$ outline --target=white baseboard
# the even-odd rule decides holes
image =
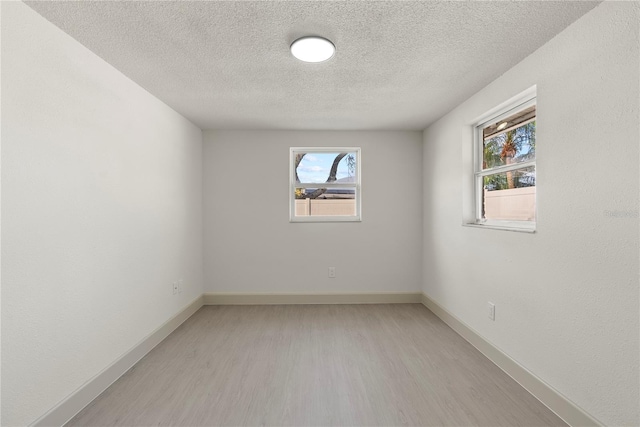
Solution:
[[[264,294],[206,293],[195,300],[103,370],[34,422],[31,426],[62,426],[105,390],[166,337],[204,305],[255,305],[278,304],[367,304],[390,303],[421,303],[431,311],[551,410],[571,426],[599,426],[603,425],[564,396],[492,344],[467,325],[426,295],[421,293],[378,293],[312,294]]]
[[[263,305],[286,304],[369,304],[392,303],[422,303],[422,293],[418,292],[400,292],[398,293],[350,293],[318,294],[256,293],[204,293],[204,305]]]
[[[174,316],[117,359],[111,364],[72,393],[45,414],[35,421],[31,426],[62,426],[111,385],[187,319],[203,306],[203,297],[199,296]]]
[[[474,330],[441,306],[424,293],[421,302],[432,312],[477,349],[542,403],[571,426],[599,426],[603,425],[559,392],[488,341]]]

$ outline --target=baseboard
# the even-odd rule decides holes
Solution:
[[[372,293],[318,294],[259,294],[205,293],[190,303],[174,316],[107,367],[34,422],[31,426],[62,426],[105,390],[166,337],[204,305],[256,305],[279,304],[368,304],[391,303],[421,303],[431,311],[551,410],[571,426],[599,426],[603,425],[560,393],[492,344],[463,322],[426,295],[421,293]]]
[[[142,340],[107,367],[76,390],[41,417],[31,424],[33,426],[62,426],[66,423],[125,373],[151,350],[200,308],[203,306],[203,297],[199,296],[174,316]]]
[[[562,419],[571,426],[599,426],[603,425],[563,395],[492,344],[470,327],[445,309],[425,294],[422,294],[422,303],[456,332],[482,353],[502,370],[522,386],[541,402]]]
[[[286,304],[369,304],[392,303],[422,303],[422,294],[418,292],[399,293],[350,293],[316,294],[309,293],[301,294],[273,293],[204,293],[204,305],[263,305]]]

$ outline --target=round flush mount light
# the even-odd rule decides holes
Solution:
[[[317,36],[307,36],[295,40],[291,45],[290,49],[293,56],[302,61],[316,63],[325,61],[331,58],[334,54],[336,49],[333,43],[329,40],[325,38]]]

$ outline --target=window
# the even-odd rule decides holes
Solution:
[[[478,123],[475,130],[474,165],[475,223],[491,227],[534,232],[536,217],[536,107],[535,92],[511,104]]]
[[[290,221],[296,222],[361,221],[360,186],[360,148],[290,148]]]

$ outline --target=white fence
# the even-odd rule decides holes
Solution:
[[[295,207],[295,216],[353,216],[356,214],[355,205],[355,199],[297,199]]]
[[[513,220],[535,220],[535,208],[536,186],[502,190],[484,191],[484,204],[485,218],[490,219]],[[351,216],[355,215],[355,199],[297,199],[295,202],[295,212],[296,216]]]
[[[535,220],[535,208],[536,186],[510,189],[489,191],[484,190],[484,207],[486,219],[515,220]]]

